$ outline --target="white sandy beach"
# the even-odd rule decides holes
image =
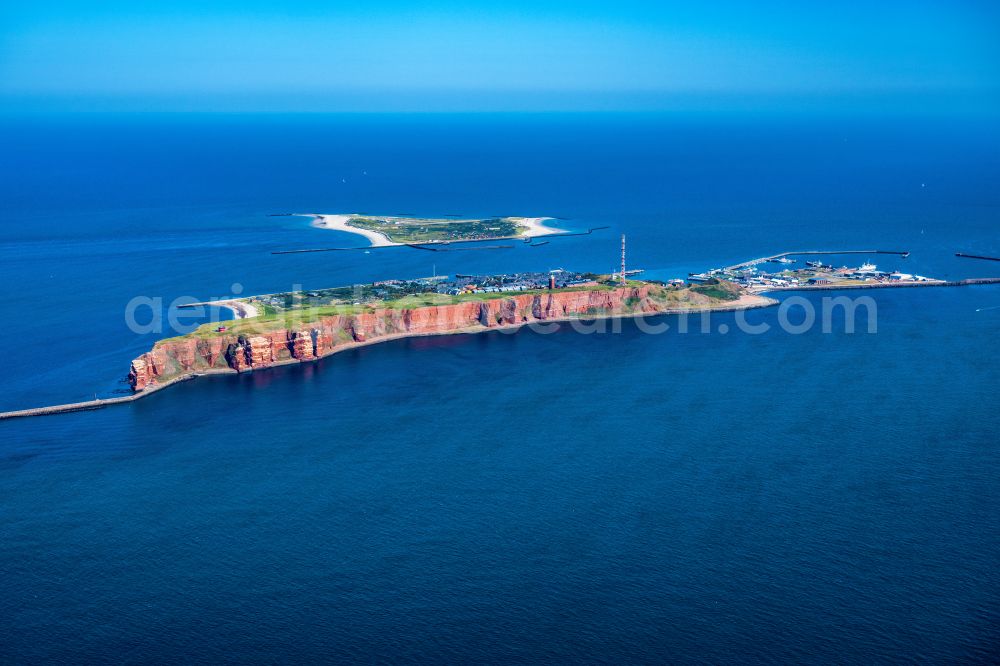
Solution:
[[[525,225],[529,229],[522,235],[530,237],[553,234],[565,233],[567,231],[553,227],[547,226],[543,222],[555,219],[550,217],[534,217],[532,218],[513,218],[519,223]]]
[[[314,219],[312,225],[321,228],[335,230],[360,235],[368,239],[373,247],[402,245],[402,244],[391,241],[383,234],[373,231],[359,228],[347,225],[347,221],[357,215],[349,214],[339,214],[335,215],[323,214],[311,214]]]
[[[228,299],[224,300],[220,300],[182,304],[178,306],[179,308],[214,307],[227,309],[233,312],[236,319],[242,319],[253,318],[259,316],[259,311],[257,307],[243,300],[235,299]]]
[[[402,243],[394,242],[381,233],[348,225],[346,221],[358,215],[352,214],[309,214],[313,219],[313,226],[325,229],[330,229],[360,235],[368,239],[372,247],[393,246],[403,245]],[[512,221],[527,228],[521,237],[532,237],[553,234],[564,233],[566,231],[545,225],[544,222],[554,219],[549,217],[511,217]],[[449,242],[455,241],[427,241],[426,244]],[[453,220],[459,222],[464,220]]]
[[[224,301],[214,301],[207,304],[228,309],[234,312],[237,319],[243,319],[257,317],[259,313],[258,309],[254,305],[238,300],[228,300]]]

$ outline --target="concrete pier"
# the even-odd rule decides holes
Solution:
[[[851,254],[883,254],[896,255],[904,257],[909,257],[910,251],[868,250],[842,250],[830,251],[810,250],[808,251],[792,251],[784,252],[766,257],[751,260],[730,266],[725,267],[721,270],[728,271],[739,270],[750,266],[775,260],[788,256],[795,255],[828,255]]]
[[[981,260],[996,261],[1000,261],[1000,257],[995,257],[980,255],[975,255],[963,253],[956,253],[955,256],[957,257],[975,259]]]
[[[189,375],[180,377],[126,396],[55,405],[19,410],[0,412],[0,420],[25,417],[51,415],[56,414],[95,410],[114,405],[132,402],[148,396],[167,387],[179,382],[193,379],[198,375]]]
[[[1000,277],[989,277],[987,278],[973,278],[953,281],[939,280],[931,280],[916,282],[874,282],[850,284],[835,284],[774,286],[762,287],[753,293],[767,293],[779,291],[845,290],[860,289],[884,289],[944,287],[950,287],[989,284],[1000,284]]]
[[[107,399],[97,399],[89,401],[11,411],[0,413],[0,420],[13,418],[35,416],[101,409],[106,406],[133,401],[139,394],[132,396],[125,396]]]

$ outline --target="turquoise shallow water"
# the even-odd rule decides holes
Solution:
[[[187,383],[122,408],[0,424],[0,652],[10,661],[362,659],[434,660],[993,661],[1000,639],[997,372],[1000,291],[992,287],[871,292],[878,306],[878,334],[832,332],[740,334],[733,313],[713,318],[712,333],[670,333],[648,336],[626,321],[618,333],[494,333],[398,341],[346,352],[311,365]],[[4,127],[13,158],[3,181],[2,271],[8,306],[0,312],[7,356],[4,409],[115,392],[130,359],[152,343],[123,326],[124,303],[135,294],[208,297],[240,281],[249,293],[402,275],[565,266],[610,270],[619,231],[628,232],[634,264],[671,275],[793,247],[874,246],[909,248],[908,270],[947,278],[989,274],[993,266],[953,258],[955,249],[998,255],[996,133],[985,127],[719,121],[715,126],[645,117],[98,120]],[[566,227],[611,223],[605,237],[566,239],[542,248],[426,257],[421,253],[271,257],[270,249],[351,241],[267,211],[373,209],[391,212],[560,215]],[[750,322],[777,325],[777,308],[747,313]]]

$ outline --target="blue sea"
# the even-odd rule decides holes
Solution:
[[[994,663],[1000,656],[1000,286],[865,291],[877,304],[877,332],[782,331],[777,307],[745,314],[768,333],[744,334],[733,313],[715,315],[708,333],[697,327],[650,336],[637,322],[623,321],[618,332],[500,333],[401,340],[348,351],[311,364],[190,381],[126,406],[0,423],[0,662],[15,663],[363,661],[416,662]],[[1000,256],[1000,124],[991,119],[608,114],[500,115],[91,115],[0,118],[1,411],[118,395],[132,358],[170,334],[170,303],[403,277],[551,269],[614,271],[620,234],[628,234],[628,264],[663,279],[787,250],[877,248],[911,251],[909,259],[886,255],[837,258],[948,279],[1000,275],[1000,264],[954,257],[955,252]],[[272,256],[274,250],[358,245],[358,237],[310,227],[307,217],[269,217],[286,212],[553,216],[564,229],[610,228],[533,247],[433,254],[408,248]],[[126,326],[125,309],[136,296],[162,303],[163,331],[137,335]],[[824,292],[804,295],[819,311]]]

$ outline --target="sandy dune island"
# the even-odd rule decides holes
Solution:
[[[313,220],[313,226],[320,228],[346,232],[362,236],[369,240],[373,247],[404,245],[405,243],[392,241],[387,234],[375,230],[362,228],[348,224],[350,219],[361,217],[357,214],[308,214]],[[509,217],[504,219],[514,223],[524,228],[517,237],[526,238],[554,234],[565,233],[565,231],[554,227],[546,226],[545,222],[554,219],[549,217]],[[432,240],[421,241],[422,244],[492,240],[503,238],[508,238],[512,236],[498,236],[494,237],[459,238],[446,240]],[[455,219],[446,221],[458,225],[476,221]],[[369,217],[382,217],[380,216],[365,216]]]

